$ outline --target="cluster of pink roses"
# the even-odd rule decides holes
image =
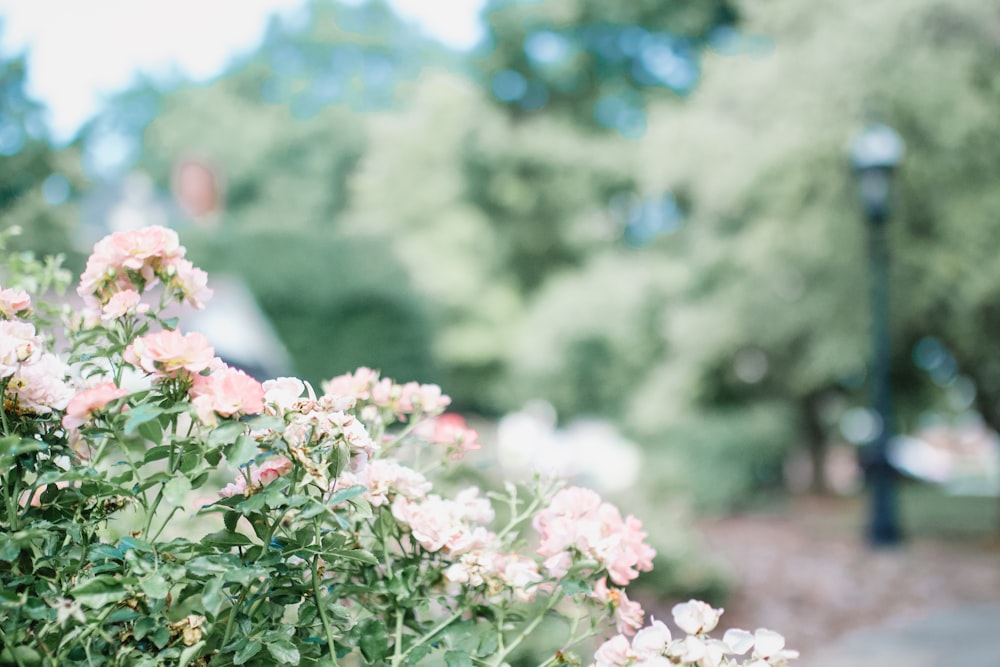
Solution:
[[[67,381],[69,370],[66,364],[55,355],[44,350],[44,345],[33,324],[16,318],[30,313],[31,307],[30,297],[22,290],[4,289],[0,291],[0,316],[7,318],[0,321],[0,379],[5,380],[4,400],[17,412],[45,414],[64,409],[74,392]]]
[[[790,659],[798,658],[798,652],[786,649],[784,637],[778,633],[762,628],[753,633],[738,629],[727,630],[721,640],[712,638],[707,634],[715,629],[723,611],[698,600],[691,600],[674,606],[672,612],[675,623],[687,636],[674,639],[670,630],[663,622],[655,620],[648,626],[638,631],[630,641],[624,634],[618,634],[602,644],[595,654],[595,667],[674,667],[679,664],[700,667],[785,667]],[[736,657],[749,654],[741,663]]]
[[[535,516],[533,523],[542,540],[537,552],[546,558],[545,566],[553,576],[562,577],[576,558],[595,561],[606,570],[613,583],[624,587],[642,572],[651,570],[655,550],[644,542],[646,535],[639,520],[631,515],[624,519],[616,507],[602,500],[595,491],[579,487],[570,487],[558,491],[547,508]]]
[[[261,414],[264,409],[264,391],[262,385],[242,371],[228,366],[214,354],[214,349],[200,332],[184,334],[176,330],[165,330],[138,338],[124,350],[123,359],[155,380],[170,379],[183,379],[190,383],[189,394],[198,417],[205,424],[214,424],[217,416],[228,417]]]
[[[381,378],[378,372],[366,367],[360,367],[357,371],[332,378],[322,384],[323,391],[328,395],[356,399],[358,403],[366,403],[378,408],[387,410],[399,417],[416,413],[423,415],[439,415],[451,402],[451,398],[443,393],[438,385],[412,382],[400,385],[387,378]]]
[[[131,310],[139,312],[141,294],[159,282],[164,284],[170,296],[186,302],[200,310],[213,292],[207,287],[207,274],[184,258],[185,252],[175,231],[158,225],[145,228],[114,233],[95,244],[77,291],[88,306],[97,310],[107,317],[118,317]]]

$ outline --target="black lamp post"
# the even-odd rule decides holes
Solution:
[[[896,544],[902,539],[895,502],[894,473],[887,456],[888,443],[893,433],[893,419],[890,374],[889,299],[889,251],[886,226],[889,215],[893,174],[904,153],[904,145],[898,134],[886,125],[872,125],[853,140],[850,150],[851,163],[858,179],[860,195],[867,221],[870,259],[872,331],[871,404],[879,422],[877,435],[863,450],[863,462],[871,500],[870,521],[866,536],[872,546],[886,546]]]

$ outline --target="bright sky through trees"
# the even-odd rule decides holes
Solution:
[[[90,0],[0,0],[0,49],[9,54],[29,49],[28,92],[48,106],[50,127],[57,142],[70,140],[79,127],[97,112],[103,98],[128,86],[138,72],[161,77],[175,72],[198,80],[217,76],[235,54],[251,50],[262,37],[269,15],[276,12],[292,20],[301,15],[302,0]],[[457,49],[468,49],[482,36],[478,13],[484,0],[388,0],[400,15],[421,25],[428,34]],[[341,0],[355,5],[366,0]]]

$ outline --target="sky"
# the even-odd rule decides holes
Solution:
[[[28,50],[28,94],[48,106],[48,124],[57,143],[69,141],[80,127],[99,110],[104,98],[127,87],[139,71],[155,77],[178,73],[199,81],[219,75],[233,56],[250,50],[262,39],[270,15],[276,12],[292,20],[301,15],[302,0],[0,0],[0,51],[9,54]],[[474,45],[483,34],[478,14],[485,0],[388,0],[399,14],[420,24],[427,33],[454,48],[466,49]],[[366,0],[340,0],[356,5]]]

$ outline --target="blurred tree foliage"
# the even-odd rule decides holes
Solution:
[[[641,136],[644,126],[645,91],[658,88],[683,96],[695,88],[699,78],[700,51],[711,41],[723,37],[735,24],[738,15],[731,0],[633,0],[629,2],[607,2],[603,0],[549,0],[543,3],[520,0],[491,0],[485,13],[489,28],[488,51],[479,61],[493,96],[517,117],[540,110],[564,112],[585,125],[615,129],[627,136]]]
[[[75,213],[70,206],[59,206],[68,201],[81,184],[81,174],[76,152],[55,150],[50,145],[42,106],[28,96],[25,90],[26,57],[21,55],[0,59],[0,223],[5,228],[19,226],[23,232],[9,242],[10,250],[69,254],[72,250],[71,227]]]

